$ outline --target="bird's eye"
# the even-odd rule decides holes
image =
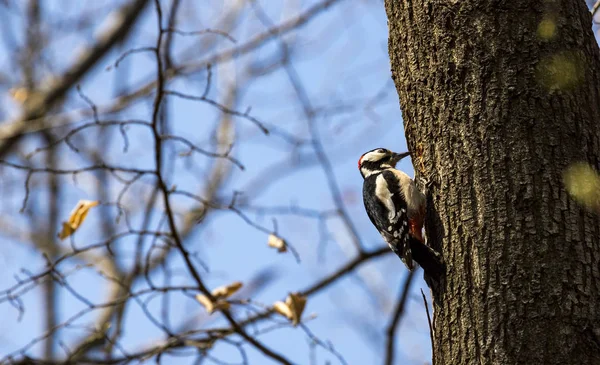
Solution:
[[[387,151],[385,149],[381,148],[376,151],[380,153],[384,153]]]

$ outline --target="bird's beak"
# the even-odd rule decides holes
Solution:
[[[392,154],[391,161],[393,166],[401,160],[406,157],[410,155],[410,152],[398,153],[392,152]]]

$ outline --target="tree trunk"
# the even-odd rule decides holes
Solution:
[[[431,181],[431,199],[426,226],[429,241],[442,252],[448,272],[436,291],[434,329],[434,360],[437,365],[472,364],[600,364],[600,230],[599,217],[577,205],[566,192],[562,180],[563,171],[572,163],[583,161],[598,169],[600,152],[600,56],[591,28],[591,16],[583,0],[447,0],[385,0],[390,30],[389,49],[393,76],[403,112],[407,140],[417,175]]]

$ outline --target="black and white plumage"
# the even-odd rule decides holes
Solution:
[[[413,253],[411,247],[411,242],[418,241],[423,245],[422,229],[425,213],[426,200],[425,196],[416,186],[413,180],[404,172],[395,169],[396,163],[410,154],[398,154],[383,148],[378,148],[363,154],[359,160],[358,165],[360,172],[364,179],[363,190],[363,197],[365,208],[370,219],[389,246],[401,259],[410,270],[414,269]]]

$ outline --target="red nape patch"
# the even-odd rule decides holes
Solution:
[[[422,222],[418,222],[417,220],[409,219],[409,234],[414,237],[418,240],[422,242],[424,242],[423,236],[422,233]]]
[[[364,156],[364,155],[365,154],[361,155],[358,161],[358,168],[360,171],[361,167],[361,163]]]

